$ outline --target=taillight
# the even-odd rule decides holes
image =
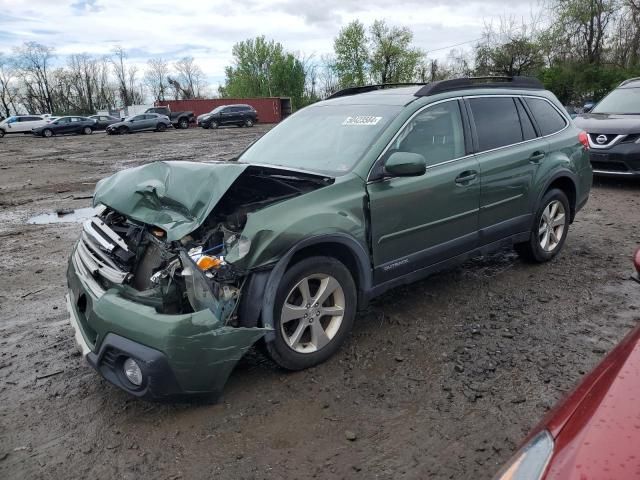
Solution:
[[[588,150],[589,148],[589,140],[588,135],[585,131],[581,131],[578,136],[578,138],[580,142],[584,147],[584,148]]]

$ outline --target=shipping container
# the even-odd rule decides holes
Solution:
[[[257,112],[259,123],[278,123],[292,112],[291,98],[281,97],[266,97],[264,98],[227,98],[205,99],[181,100],[172,100],[161,102],[156,102],[156,106],[169,106],[172,112],[183,111],[192,111],[196,117],[199,115],[209,112],[218,106],[236,104],[247,104],[253,107]]]

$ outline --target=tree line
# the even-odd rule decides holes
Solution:
[[[626,77],[640,76],[640,0],[548,0],[540,14],[526,23],[503,17],[497,24],[486,25],[481,39],[472,43],[469,49],[452,48],[443,60],[432,59],[429,52],[416,47],[411,29],[377,20],[368,26],[356,20],[343,27],[333,41],[333,53],[319,57],[289,51],[280,43],[261,36],[239,42],[232,49],[233,62],[225,70],[224,84],[215,92],[210,89],[204,72],[191,56],[173,62],[160,58],[150,59],[142,71],[128,60],[126,50],[116,46],[110,55],[97,57],[85,54],[69,55],[65,65],[54,64],[55,49],[29,41],[8,54],[0,54],[0,116],[20,112],[66,114],[82,114],[144,102],[149,99],[160,102],[173,99],[203,98],[212,96],[233,97],[290,96],[295,109],[326,97],[341,88],[377,83],[429,82],[460,76],[496,76],[531,75],[537,77],[566,104],[599,99]]]

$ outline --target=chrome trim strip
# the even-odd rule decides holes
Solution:
[[[637,173],[631,172],[609,171],[605,170],[604,170],[593,170],[593,173],[596,174],[618,175],[634,175]]]
[[[129,251],[128,246],[120,236],[116,233],[108,226],[97,217],[93,217],[91,220],[92,224],[111,239],[118,244],[119,247],[126,251]]]
[[[599,149],[607,149],[612,147],[616,145],[622,141],[622,140],[628,136],[629,135],[618,135],[610,142],[606,144],[600,145],[602,144],[593,143],[591,139],[591,133],[588,133],[587,135],[590,148]]]
[[[100,249],[88,236],[85,232],[82,231],[81,238],[84,243],[89,249],[94,257],[98,256],[97,257],[112,268],[118,270],[120,270],[118,266],[113,262],[113,260],[100,250]]]
[[[105,239],[97,232],[95,230],[93,226],[93,218],[84,222],[83,227],[83,231],[85,232],[103,248],[110,252],[116,247],[112,244]]]
[[[488,209],[520,198],[524,196],[524,194],[519,194],[515,196],[514,196],[489,204],[480,206],[480,209]]]
[[[70,316],[69,321],[74,330],[74,339],[82,354],[84,356],[88,355],[91,351],[91,350],[82,333],[76,315],[75,311],[72,307],[69,294],[66,294],[66,303],[68,312]]]
[[[114,283],[122,284],[127,275],[127,273],[113,268],[96,258],[81,240],[77,245],[76,250],[81,260],[91,274],[99,273],[102,276]]]
[[[79,253],[78,253],[77,248],[72,257],[72,263],[74,267],[76,273],[83,283],[91,292],[95,297],[100,298],[106,292],[91,276],[82,263]]]

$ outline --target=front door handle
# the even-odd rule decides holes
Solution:
[[[466,185],[477,178],[478,172],[474,170],[470,170],[460,173],[455,179],[455,183],[459,185]]]
[[[538,163],[543,160],[545,156],[545,152],[540,151],[536,151],[529,156],[529,161],[532,163]]]

